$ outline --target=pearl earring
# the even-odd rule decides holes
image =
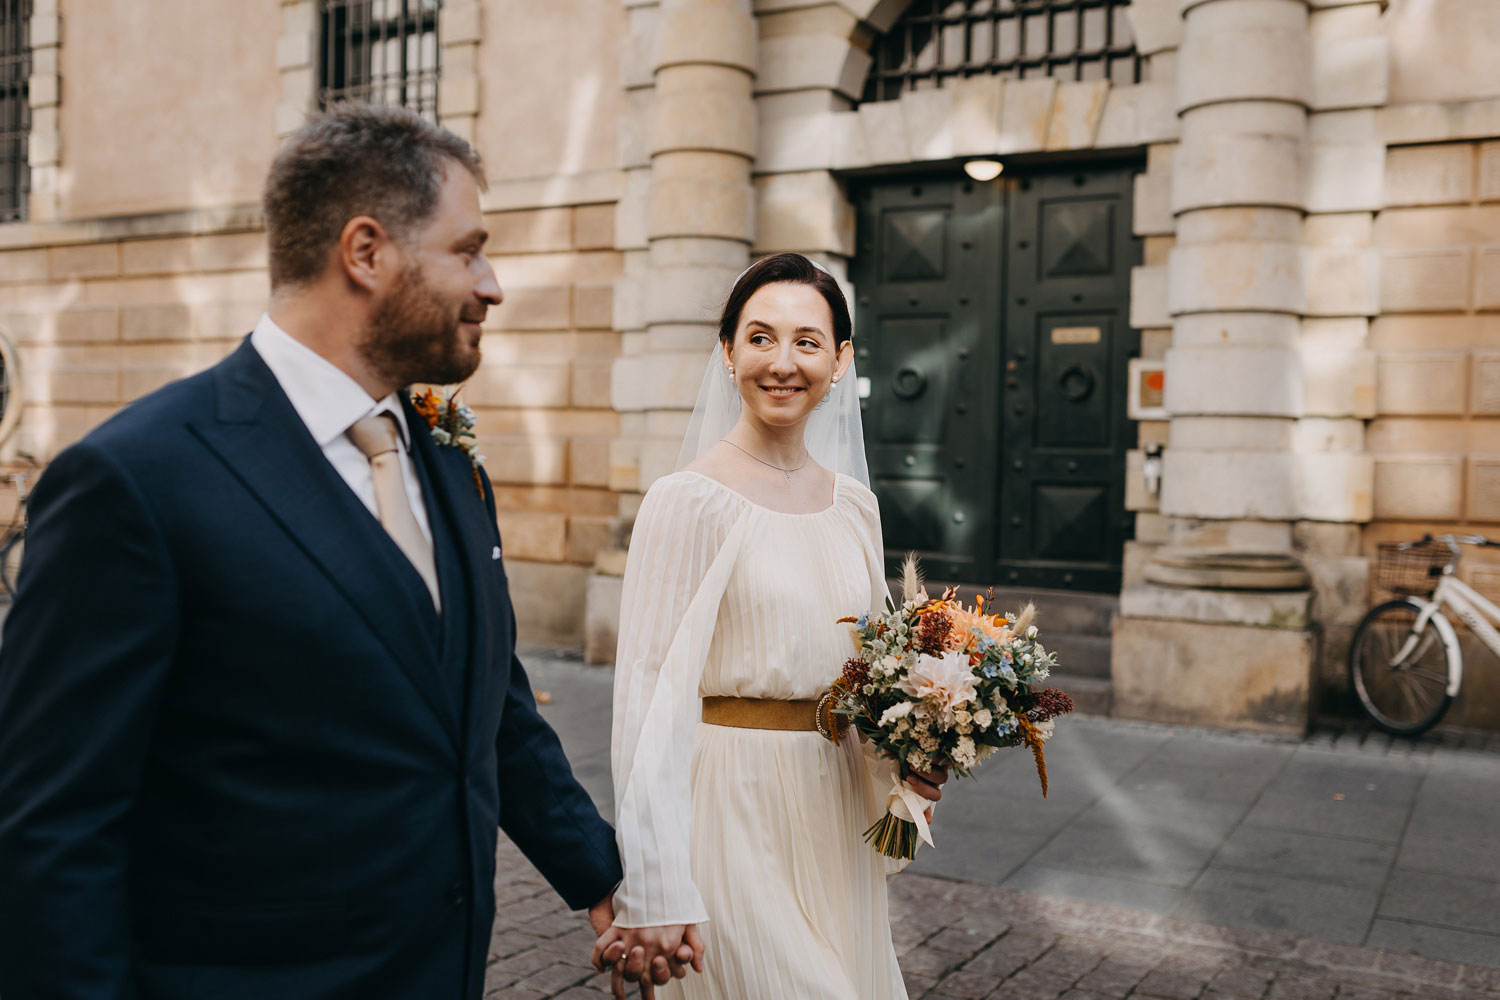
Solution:
[[[733,365],[730,365],[727,370],[727,375],[732,381],[734,377],[734,369]]]

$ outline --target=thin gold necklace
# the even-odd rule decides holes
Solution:
[[[790,484],[792,473],[799,471],[805,467],[810,456],[805,453],[803,462],[799,466],[790,469],[762,460],[735,443],[725,438],[723,442],[735,448],[755,461],[770,468],[774,469],[783,473]]]

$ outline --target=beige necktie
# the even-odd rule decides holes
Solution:
[[[380,522],[422,577],[430,592],[435,605],[442,610],[432,545],[422,531],[411,507],[402,472],[399,453],[399,432],[393,415],[387,411],[359,420],[348,429],[347,436],[370,460],[372,480]]]

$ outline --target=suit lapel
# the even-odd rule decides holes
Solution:
[[[409,585],[420,578],[376,520],[327,461],[275,379],[248,340],[214,370],[217,406],[214,419],[190,422],[190,429],[244,484],[354,608],[367,627],[379,637],[401,669],[451,734],[457,736],[458,718],[437,668],[434,613],[425,587]]]
[[[478,494],[471,459],[457,447],[438,447],[426,432],[423,419],[408,404],[406,417],[413,430],[413,453],[418,465],[428,471],[426,488],[437,503],[428,503],[436,539],[440,522],[451,544],[444,547],[456,557],[448,560],[447,570],[440,559],[439,572],[443,593],[445,643],[443,657],[449,676],[456,680],[470,710],[483,703],[489,672],[481,668],[489,662],[492,622],[488,610],[495,607],[494,572],[491,568],[494,532],[485,503]]]

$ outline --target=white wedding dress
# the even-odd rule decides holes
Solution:
[[[884,605],[886,594],[878,509],[874,495],[853,477],[838,476],[830,507],[814,514],[786,514],[758,506],[719,481],[683,470],[655,483],[646,496],[635,525],[624,584],[614,704],[613,751],[617,828],[626,877],[616,895],[617,922],[624,926],[698,923],[707,946],[704,972],[669,984],[660,994],[690,1000],[889,1000],[906,997],[890,934],[885,875],[894,868],[863,841],[862,834],[884,811],[890,771],[869,758],[852,732],[838,747],[816,733],[731,728],[700,723],[702,696],[813,700],[821,695],[852,653],[850,633],[837,619]]]

